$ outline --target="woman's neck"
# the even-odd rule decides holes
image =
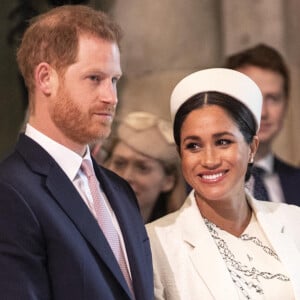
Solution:
[[[220,228],[235,236],[240,236],[244,231],[248,225],[251,219],[252,211],[246,199],[245,195],[239,199],[228,201],[224,200],[220,201],[218,200],[214,201],[203,199],[196,195],[196,201],[199,209],[202,216],[210,221],[216,225]]]

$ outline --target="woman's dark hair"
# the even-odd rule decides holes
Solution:
[[[211,105],[217,105],[223,108],[228,114],[238,127],[244,138],[247,144],[251,145],[250,144],[256,134],[256,128],[257,126],[254,117],[252,113],[243,103],[232,97],[228,95],[217,92],[205,92],[194,95],[190,98],[181,105],[176,114],[174,121],[173,130],[175,142],[180,151],[180,144],[181,128],[189,113],[204,106]],[[246,180],[249,180],[252,164],[249,164],[248,169],[246,175]]]

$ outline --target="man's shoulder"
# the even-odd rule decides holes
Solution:
[[[3,176],[7,178],[8,177],[13,173],[15,174],[19,174],[20,173],[22,169],[22,164],[24,167],[24,162],[23,160],[17,151],[14,150],[14,151],[1,160],[0,165],[0,178],[4,177]]]
[[[98,166],[99,170],[110,180],[114,182],[118,182],[126,184],[128,182],[124,180],[124,179],[114,172],[103,166],[99,165]]]
[[[292,173],[300,176],[300,168],[285,161],[277,156],[275,156],[274,159],[274,169],[276,173]]]

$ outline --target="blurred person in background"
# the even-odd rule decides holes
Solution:
[[[91,153],[91,155],[99,165],[102,165],[107,155],[107,154],[104,148],[103,147],[103,140],[96,140],[89,144],[90,149]]]
[[[290,76],[288,66],[279,52],[271,47],[263,44],[259,44],[253,47],[234,54],[228,57],[225,63],[225,67],[236,70],[245,74],[251,78],[259,87],[263,95],[263,104],[261,118],[261,125],[258,134],[260,141],[254,164],[253,175],[250,179],[247,185],[257,199],[263,199],[275,202],[284,202],[292,204],[300,205],[300,199],[299,195],[300,189],[300,169],[285,162],[272,152],[272,144],[282,129],[288,106],[290,90]]]
[[[162,119],[155,115],[148,112],[139,111],[130,113],[122,119],[117,127],[116,135],[110,143],[110,146],[105,149],[108,156],[104,165],[128,181],[136,194],[142,215],[145,223],[152,221],[168,213],[177,209],[182,203],[185,197],[185,185],[181,175],[179,163],[179,158],[173,138],[171,123]]]

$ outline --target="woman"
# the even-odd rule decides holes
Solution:
[[[180,210],[154,222],[147,226],[151,244],[154,266],[156,299],[180,299],[184,300],[197,299],[286,299],[300,299],[300,208],[291,205],[254,200],[245,189],[245,180],[249,174],[258,145],[258,138],[256,134],[259,128],[262,102],[262,95],[255,83],[245,75],[229,69],[208,69],[191,74],[178,83],[171,96],[171,111],[174,122],[174,136],[181,159],[183,175],[193,189]]]
[[[143,219],[145,223],[152,221],[163,216],[169,212],[176,210],[182,203],[186,195],[184,191],[179,164],[179,157],[175,145],[172,133],[172,128],[170,123],[148,112],[132,112],[125,117],[120,123],[117,129],[116,139],[111,144],[110,149],[106,149],[109,156],[104,165],[128,181],[136,194]]]

